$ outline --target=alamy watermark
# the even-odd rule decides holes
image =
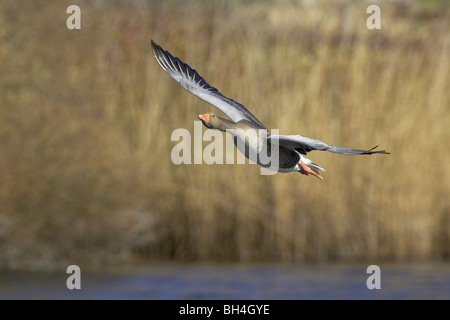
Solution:
[[[81,10],[79,6],[75,5],[71,5],[67,7],[66,13],[71,14],[67,19],[66,21],[66,25],[69,30],[77,29],[81,29]]]
[[[71,14],[66,21],[66,25],[69,30],[77,29],[81,29],[81,8],[77,5],[69,5],[66,10],[66,14]],[[371,14],[366,21],[366,25],[368,29],[381,29],[381,8],[377,5],[370,5],[366,11],[367,14]]]
[[[228,130],[224,140],[224,136],[220,130],[208,129],[203,132],[203,126],[201,121],[194,121],[193,137],[188,129],[180,128],[176,129],[172,132],[171,141],[179,142],[173,148],[171,152],[171,159],[173,163],[177,165],[184,164],[246,164],[248,158],[251,164],[258,164],[262,166],[261,171],[261,175],[272,175],[278,172],[279,165],[279,152],[277,135],[280,130],[276,129],[271,130],[273,137],[268,148],[267,141],[264,137],[267,136],[268,131],[264,129],[232,129]],[[235,162],[235,145],[240,152],[237,153]],[[203,142],[209,143],[203,148]]]
[[[368,265],[366,272],[367,274],[371,274],[368,278],[366,282],[366,285],[369,290],[377,289],[381,289],[381,270],[379,266],[377,265],[370,265],[369,267]]]
[[[372,5],[367,8],[366,12],[367,14],[371,14],[368,18],[366,22],[366,25],[368,29],[381,29],[381,11],[379,6],[375,5]]]
[[[72,274],[67,278],[66,282],[66,285],[69,290],[77,289],[81,289],[81,270],[79,266],[77,265],[70,265],[69,267],[68,265],[66,272],[68,274]]]

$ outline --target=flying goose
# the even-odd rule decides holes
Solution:
[[[322,180],[324,179],[318,172],[325,170],[304,156],[312,150],[328,151],[335,153],[351,155],[372,154],[390,154],[384,150],[374,151],[377,146],[368,150],[362,150],[336,147],[320,141],[299,135],[273,135],[267,129],[251,112],[238,102],[224,96],[215,88],[211,86],[193,69],[178,58],[174,57],[168,52],[151,40],[151,45],[154,56],[161,67],[187,91],[214,106],[228,116],[230,120],[222,118],[211,112],[197,116],[207,128],[229,132],[233,135],[235,144],[246,157],[253,160],[250,156],[256,154],[256,162],[263,166],[268,167],[267,163],[260,160],[263,150],[269,157],[276,148],[278,152],[278,162],[275,168],[269,168],[279,172],[299,172],[306,175],[310,174]]]

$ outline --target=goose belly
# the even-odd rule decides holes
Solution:
[[[297,153],[283,147],[280,147],[275,153],[271,150],[274,146],[269,144],[269,148],[268,148],[266,139],[255,133],[258,131],[252,130],[247,130],[244,135],[233,134],[233,141],[238,150],[247,158],[251,161],[260,165],[270,170],[280,172],[289,172],[296,171],[300,158]]]
[[[243,134],[232,134],[234,143],[237,148],[244,156],[252,161],[257,163],[258,159],[257,155],[261,152],[264,145],[264,139],[260,138],[256,130],[248,130]]]

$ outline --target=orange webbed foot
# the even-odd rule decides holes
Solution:
[[[318,173],[314,171],[301,161],[300,160],[299,164],[302,169],[299,172],[306,175],[311,174],[316,177],[322,181],[323,181],[323,177],[318,174]]]

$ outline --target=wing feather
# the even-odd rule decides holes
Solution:
[[[345,148],[336,147],[319,140],[313,139],[299,135],[272,135],[268,137],[271,142],[290,149],[295,150],[300,153],[305,155],[309,152],[314,150],[325,151],[341,154],[351,155],[372,154],[378,153],[381,154],[391,154],[383,150],[373,151],[377,146],[373,148],[368,150],[364,150]]]
[[[151,45],[154,56],[161,67],[176,81],[181,84],[184,89],[203,100],[213,105],[229,117],[232,121],[237,122],[242,120],[246,120],[252,123],[259,128],[265,129],[265,127],[251,112],[238,102],[224,96],[215,88],[211,86],[193,69],[178,58],[174,57],[168,52],[151,40]]]

